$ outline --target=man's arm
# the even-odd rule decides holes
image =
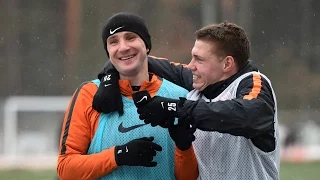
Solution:
[[[274,124],[275,104],[270,86],[266,79],[265,79],[257,73],[244,79],[243,79],[239,85],[236,99],[208,103],[203,100],[191,101],[187,100],[181,110],[181,112],[185,112],[193,117],[197,128],[206,131],[217,131],[221,133],[227,133],[238,136],[243,136],[247,138],[253,138],[272,129]]]
[[[244,79],[239,83],[236,99],[213,102],[206,102],[205,100],[201,99],[195,101],[191,100],[166,98],[158,96],[153,97],[149,102],[141,106],[137,106],[140,119],[144,120],[145,123],[149,123],[153,126],[164,124],[171,124],[170,120],[175,117],[180,117],[183,115],[191,116],[196,128],[205,131],[216,131],[222,133],[228,133],[232,135],[245,137],[252,140],[253,143],[260,149],[266,152],[269,152],[275,149],[274,124],[275,104],[271,88],[267,81],[257,73]]]
[[[185,64],[182,64],[171,62],[168,59],[155,57],[153,56],[149,56],[148,59],[148,64],[149,72],[151,72],[165,79],[190,91],[193,89],[193,82],[192,75],[191,71],[187,68]]]
[[[175,147],[175,176],[177,180],[186,180],[184,179],[192,180],[196,180],[199,174],[197,160],[194,151],[193,146],[191,146],[188,150],[182,151],[179,148]]]
[[[98,124],[99,113],[95,111],[91,107],[93,96],[97,89],[96,85],[92,83],[88,83],[80,86],[76,91],[73,96],[65,115],[64,121],[61,134],[57,171],[59,176],[62,180],[85,179],[96,179],[105,175],[111,172],[117,167],[114,155],[114,147],[108,149],[96,154],[87,155],[87,151]]]

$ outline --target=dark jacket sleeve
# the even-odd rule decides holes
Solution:
[[[169,60],[162,58],[157,58],[149,55],[148,60],[148,64],[149,72],[151,72],[165,79],[188,90],[189,91],[193,89],[193,85],[192,74],[190,70],[183,65],[178,63],[170,62]]]
[[[231,100],[212,102],[206,102],[202,99],[195,101],[187,100],[181,110],[192,116],[198,129],[206,131],[217,131],[221,133],[228,133],[237,136],[243,136],[247,138],[253,138],[273,129],[275,110],[275,104],[274,102],[271,88],[268,82],[258,74],[255,74],[243,79],[240,83],[237,90],[237,97]]]

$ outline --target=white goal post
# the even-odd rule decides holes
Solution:
[[[13,96],[6,99],[4,105],[4,116],[3,127],[0,126],[0,138],[3,137],[3,143],[0,144],[1,149],[0,150],[0,169],[3,168],[52,168],[56,166],[57,160],[57,152],[52,151],[50,152],[45,150],[44,153],[26,155],[20,154],[22,147],[19,143],[20,141],[31,144],[35,143],[38,149],[39,142],[44,142],[41,140],[34,142],[30,142],[31,138],[25,138],[24,134],[19,134],[18,127],[18,120],[23,121],[18,116],[19,112],[60,112],[64,113],[66,110],[70,100],[71,100],[71,96]],[[320,160],[320,144],[316,144],[311,146],[301,146],[291,147],[281,152],[282,160],[292,161],[309,161]],[[293,114],[293,116],[287,116],[289,117],[298,116],[300,112],[291,111],[288,113],[281,113],[284,114]],[[304,130],[304,135],[311,130]],[[319,116],[318,112],[312,117],[317,117]],[[47,135],[49,131],[45,131],[45,135]],[[58,139],[52,139],[53,142]],[[309,112],[305,112],[306,114],[310,114]],[[307,134],[307,138],[311,136]],[[53,130],[52,128],[47,130]]]
[[[23,112],[65,112],[67,108],[69,102],[71,98],[70,96],[14,96],[6,99],[4,106],[4,112],[3,141],[4,139],[3,148],[3,152],[2,159],[0,153],[0,158],[2,162],[6,162],[2,165],[9,166],[20,166],[23,164],[21,161],[32,161],[32,158],[27,160],[23,160],[24,157],[20,157],[17,153],[18,132],[17,128],[18,122],[18,113],[22,111]],[[43,158],[46,159],[45,155]]]

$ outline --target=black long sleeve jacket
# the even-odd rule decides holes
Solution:
[[[222,133],[228,133],[237,136],[243,136],[249,139],[260,149],[266,152],[274,151],[275,147],[274,124],[275,108],[275,104],[271,87],[265,78],[261,77],[261,87],[258,96],[249,100],[243,98],[252,91],[254,84],[254,77],[251,75],[241,81],[238,87],[235,99],[223,101],[211,102],[208,103],[201,99],[195,101],[187,100],[182,108],[179,110],[192,116],[198,129],[206,131],[216,131]],[[191,71],[182,65],[153,57],[148,57],[149,71],[174,83],[185,88],[189,91],[193,89],[192,84],[192,75]],[[258,71],[258,69],[249,61],[239,72],[227,79],[214,84],[210,85],[201,92],[207,99],[213,99],[219,95],[222,92],[236,79],[247,72]]]

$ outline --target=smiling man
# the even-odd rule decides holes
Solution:
[[[176,131],[175,127],[169,126],[168,131],[178,148],[175,158],[176,162],[186,162],[180,164],[178,172],[184,172],[189,175],[180,179],[197,179],[224,180],[235,179],[240,180],[257,179],[262,180],[279,179],[280,153],[276,97],[269,79],[257,69],[250,59],[250,42],[244,30],[236,24],[225,22],[224,23],[208,25],[195,32],[195,42],[191,52],[192,58],[187,67],[165,60],[161,60],[148,56],[149,70],[150,71],[178,85],[190,90],[187,99],[175,99],[158,96],[136,103],[138,110],[139,116],[145,123],[154,126],[172,123],[173,118],[179,118],[179,125],[187,127],[198,128],[194,134],[196,138],[191,146],[193,131]],[[119,90],[115,85],[110,88],[101,89],[97,93],[105,96],[99,96],[100,108],[106,101],[119,102],[112,108],[106,108],[105,111],[120,111],[122,106],[121,102],[117,100]],[[108,74],[112,67],[108,63],[99,76]],[[199,166],[190,167],[188,162],[194,162],[193,155],[194,152]],[[144,92],[137,92],[134,96],[148,95]],[[196,169],[200,171],[191,171]]]
[[[76,179],[80,180],[89,179],[122,179],[126,180],[139,179],[175,179],[174,165],[174,144],[166,130],[162,128],[154,128],[140,120],[134,103],[132,99],[132,95],[135,91],[144,90],[152,95],[148,97],[142,97],[143,101],[157,95],[171,98],[176,97],[185,97],[188,91],[164,79],[162,79],[152,74],[148,73],[148,55],[151,49],[151,42],[149,33],[144,21],[142,18],[132,13],[119,13],[112,16],[107,22],[103,29],[102,38],[105,50],[111,62],[118,72],[111,71],[103,77],[92,81],[83,83],[75,92],[65,115],[64,123],[61,135],[61,140],[57,171],[61,180],[70,180]],[[121,95],[117,101],[111,101],[102,105],[111,107],[119,102],[123,103],[124,108],[116,112],[108,113],[101,113],[93,109],[93,100],[98,88],[109,88],[112,86],[119,86]],[[176,167],[176,172],[180,169]],[[194,163],[196,164],[194,155]]]
[[[279,180],[280,154],[276,97],[269,79],[263,74],[248,60],[250,56],[250,42],[244,30],[236,24],[225,22],[220,24],[212,24],[199,29],[195,34],[195,42],[191,52],[192,58],[187,68],[171,66],[167,61],[154,62],[149,61],[154,67],[152,71],[161,76],[186,88],[192,84],[194,89],[188,94],[187,99],[174,99],[156,96],[137,107],[141,119],[153,126],[160,125],[169,120],[183,116],[191,117],[190,125],[197,128],[195,135],[196,139],[193,144],[197,159],[199,172],[198,179],[222,180],[236,179],[241,180],[257,179],[262,180]],[[186,156],[178,156],[179,159],[189,158]],[[180,136],[180,139],[187,139],[187,136]],[[171,107],[175,107],[173,112]],[[193,81],[188,80],[192,77]],[[189,71],[182,70],[189,69]]]

